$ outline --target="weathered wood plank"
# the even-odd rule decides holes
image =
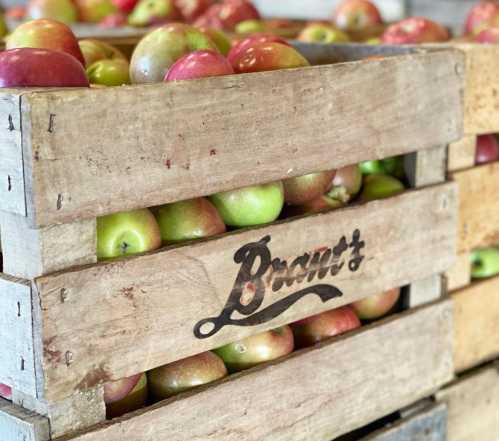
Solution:
[[[405,307],[411,308],[435,301],[439,299],[444,295],[445,291],[443,286],[442,277],[440,274],[435,274],[431,276],[423,279],[414,281],[408,286],[406,299],[405,300]]]
[[[447,169],[446,161],[447,157],[447,144],[429,149],[418,151],[404,157],[404,165],[409,182],[412,188],[416,188],[435,184],[446,181]]]
[[[499,276],[483,282],[474,284],[453,294],[452,298],[454,305],[455,323],[454,360],[456,371],[460,372],[468,369],[499,356]]]
[[[268,439],[276,441],[329,440],[360,427],[430,394],[452,378],[452,356],[451,352],[452,314],[450,302],[446,301],[420,309],[416,309],[311,349],[299,352],[279,362],[232,377],[215,385],[164,402],[113,423],[105,424],[85,434],[63,437],[59,441],[121,441],[125,436],[128,441],[155,441],[168,438],[178,441],[210,440],[225,441],[257,441]]]
[[[447,404],[448,408],[448,441],[497,441],[499,432],[499,366],[495,364],[461,378],[452,385],[437,394],[438,400]]]
[[[467,136],[457,142],[453,143],[449,146],[448,161],[448,170],[452,172],[473,167],[475,165],[476,145],[477,140],[475,135]]]
[[[462,253],[457,256],[456,263],[445,273],[445,277],[447,282],[447,291],[453,291],[468,286],[471,282],[471,266],[470,253]]]
[[[236,232],[215,239],[164,249],[152,254],[81,268],[39,278],[35,282],[41,307],[41,339],[44,343],[45,391],[48,398],[62,397],[77,389],[91,387],[103,381],[120,378],[216,347],[242,337],[350,303],[354,300],[442,272],[453,263],[455,255],[456,194],[454,184],[450,183],[417,191],[411,191],[397,197],[323,214],[278,223],[267,227]],[[287,261],[291,269],[287,274],[276,260]]]
[[[49,424],[47,419],[14,405],[0,397],[0,434],[2,441],[47,441],[50,439],[49,434]]]
[[[459,214],[460,218],[458,252],[468,252],[476,248],[499,244],[499,224],[493,221],[499,219],[499,163],[494,163],[452,174],[452,179],[459,185],[460,205]]]
[[[177,83],[88,90],[34,92],[23,95],[22,104],[24,113],[26,186],[29,217],[38,226],[93,217],[110,212],[155,205],[212,193],[219,191],[303,174],[320,169],[334,168],[368,159],[386,157],[449,143],[462,137],[461,77],[463,58],[459,51],[435,51],[361,62],[245,75],[239,75]]]

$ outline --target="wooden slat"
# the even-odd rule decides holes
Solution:
[[[103,425],[88,433],[75,436],[63,437],[59,441],[118,441],[126,437],[127,441],[156,441],[160,439],[173,439],[177,441],[209,440],[226,441],[257,441],[267,439],[276,441],[329,440],[360,427],[428,395],[452,378],[452,357],[451,350],[452,316],[450,303],[445,301],[424,308],[411,311],[351,334],[295,354],[285,360],[235,376],[210,387],[163,402],[149,409],[113,423]]]
[[[14,405],[6,400],[0,398],[0,434],[2,441],[47,441],[50,439],[49,434],[49,424],[47,419]]]
[[[214,348],[234,340],[336,307],[373,294],[442,272],[454,262],[455,250],[456,195],[454,184],[450,183],[404,194],[390,199],[281,223],[262,228],[237,232],[215,239],[184,246],[169,248],[148,255],[105,263],[39,278],[35,283],[40,301],[42,318],[41,337],[44,343],[45,392],[48,398],[63,397],[77,389],[83,389],[113,378],[117,379],[197,353]],[[236,308],[239,303],[238,289],[242,289],[248,303],[259,285],[263,290],[263,303],[251,312],[232,312],[232,319],[255,320],[244,326],[225,326],[209,338],[195,337],[194,328],[202,319],[218,317],[224,308]],[[325,257],[318,265],[302,270],[300,281],[290,286],[274,286],[273,282],[285,274],[267,267],[267,259],[279,258],[291,264],[294,259],[307,253]],[[252,274],[263,273],[262,286],[257,278],[235,282],[242,266],[233,262],[238,249],[254,250],[254,264],[247,260],[245,266]],[[355,250],[351,247],[342,254],[337,246],[343,236],[350,244],[355,230],[361,234],[357,241],[365,242],[359,254],[364,257],[358,270],[354,271]],[[316,273],[318,268],[328,268],[336,263],[344,266],[337,275],[325,274],[321,280]],[[328,247],[335,247],[339,257],[332,260],[325,254]],[[262,310],[276,304],[279,311]],[[66,355],[70,353],[71,363],[67,363]],[[264,256],[265,263],[258,258],[258,254]],[[311,280],[303,280],[307,274]]]
[[[417,188],[439,183],[445,181],[447,172],[447,167],[446,163],[447,155],[447,145],[441,145],[429,149],[418,151],[404,157],[404,165],[408,181],[413,188]]]
[[[350,63],[166,84],[88,90],[32,92],[22,96],[23,128],[26,132],[25,168],[28,211],[31,221],[38,226],[98,216],[105,213],[155,205],[234,188],[303,174],[320,169],[334,168],[368,159],[381,158],[449,143],[462,137],[461,86],[462,54],[456,51],[438,51],[428,54],[415,54],[357,63]]]
[[[476,136],[472,135],[473,136],[467,136],[457,142],[452,144],[449,146],[448,163],[448,170],[452,172],[473,167],[475,165],[476,147]]]
[[[455,331],[454,354],[455,366],[457,371],[463,371],[499,356],[499,276],[480,283],[474,284],[453,294],[452,299],[454,303],[455,319]]]
[[[476,248],[499,244],[499,224],[493,220],[499,219],[499,163],[495,163],[452,174],[452,178],[459,185],[460,203],[460,218],[458,251],[461,253],[470,251]]]
[[[499,432],[499,369],[498,365],[492,365],[464,377],[437,395],[439,401],[447,403],[448,408],[448,441],[497,441]]]
[[[447,287],[448,291],[453,291],[468,286],[471,282],[471,269],[472,267],[470,257],[470,253],[462,253],[457,256],[456,263],[445,273],[445,277],[447,282]]]

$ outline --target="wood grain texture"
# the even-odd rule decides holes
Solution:
[[[451,351],[452,315],[450,302],[444,301],[424,308],[411,311],[310,349],[296,353],[282,361],[249,371],[195,392],[185,394],[114,422],[100,426],[87,433],[75,436],[62,437],[59,441],[117,441],[125,438],[129,441],[156,441],[160,439],[173,439],[177,441],[257,441],[270,439],[274,441],[329,440],[358,428],[430,394],[452,378],[452,356]]]
[[[412,188],[417,188],[435,184],[446,181],[447,169],[446,163],[447,155],[447,144],[440,146],[436,146],[432,148],[415,152],[404,157],[404,166],[407,178]]]
[[[459,185],[459,215],[460,219],[459,226],[459,236],[458,253],[471,251],[476,248],[499,244],[499,224],[493,220],[499,219],[499,162],[455,173],[450,176]]]
[[[49,424],[47,419],[14,405],[6,400],[0,398],[0,434],[2,441],[49,441]]]
[[[106,213],[165,203],[235,188],[347,165],[368,159],[381,158],[449,143],[462,137],[461,76],[463,57],[459,51],[436,51],[375,60],[255,74],[230,76],[185,82],[104,89],[49,91],[24,94],[22,98],[23,127],[26,131],[25,153],[26,185],[29,218],[37,226],[94,217]]]
[[[453,183],[405,193],[397,197],[328,213],[283,222],[266,227],[237,232],[211,240],[165,249],[155,253],[68,271],[39,278],[35,282],[41,310],[40,338],[44,343],[45,392],[48,399],[62,398],[77,389],[84,389],[109,380],[122,378],[269,329],[339,306],[370,295],[445,271],[454,262],[455,250],[456,195]],[[193,333],[195,325],[204,318],[217,318],[226,307],[232,320],[250,320],[246,326],[224,326],[211,338],[197,339]],[[360,231],[360,240],[365,242],[360,254],[365,257],[356,271],[351,270],[354,260],[354,249],[349,249],[332,260],[326,249],[351,241],[354,230]],[[288,273],[273,269],[270,260],[278,258],[291,264],[300,255],[314,256],[299,272],[297,263]],[[253,253],[253,263],[236,264],[240,250],[260,250],[263,257],[269,249],[268,266]],[[319,292],[330,289],[334,298],[319,299]],[[274,304],[287,305],[276,314],[268,310]],[[251,304],[251,312],[237,309],[239,304]],[[262,277],[246,278],[247,270]],[[259,292],[262,296],[261,305],[255,304]],[[270,239],[267,247],[256,243]],[[71,364],[67,363],[66,354],[71,354]],[[300,280],[288,285],[284,280]],[[339,297],[334,294],[336,288],[340,290]],[[332,271],[337,264],[341,271]]]
[[[448,170],[452,172],[473,167],[475,165],[476,143],[476,136],[472,135],[465,137],[459,141],[453,143],[449,146],[448,161]]]
[[[453,294],[452,299],[454,304],[455,322],[454,360],[456,371],[461,372],[481,364],[486,361],[496,358],[499,354],[499,276],[483,282],[476,283]]]
[[[437,394],[438,401],[448,404],[448,441],[497,441],[499,432],[499,366],[495,364],[463,377],[449,387]]]
[[[445,273],[445,277],[447,282],[447,291],[453,291],[468,286],[471,282],[471,266],[470,253],[462,253],[457,256],[455,264]]]

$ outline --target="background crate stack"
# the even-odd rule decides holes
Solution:
[[[462,137],[463,55],[451,50],[424,52],[411,49],[301,46],[302,51],[317,67],[201,80],[176,84],[81,90],[5,90],[0,93],[1,143],[0,187],[3,272],[0,278],[0,338],[6,342],[0,362],[0,381],[13,387],[13,403],[1,400],[0,423],[10,440],[155,441],[161,439],[190,440],[334,439],[433,395],[439,388],[453,379],[452,344],[452,305],[445,295],[441,276],[455,261],[457,206],[456,183],[446,181],[446,146]],[[231,233],[205,241],[164,248],[156,252],[114,261],[96,263],[96,216],[165,203],[399,154],[407,154],[405,167],[412,190],[392,198]],[[106,423],[102,384],[150,369],[399,286],[405,286],[405,311],[265,366],[259,367]],[[222,326],[206,339],[195,326],[206,318],[218,317],[224,308],[233,308],[232,320],[247,316],[229,299],[239,270],[233,255],[243,246],[266,248],[273,258],[290,261],[308,252],[327,257],[343,236],[349,244],[349,254],[332,262],[345,265],[336,275],[326,274],[320,282],[329,288],[321,300],[315,291],[317,279],[269,292],[270,282],[258,311],[279,303],[279,314],[265,313],[255,326]],[[392,440],[402,433],[420,433],[425,441],[441,439],[447,405],[429,406],[425,402],[400,413],[400,421],[366,439]],[[359,60],[386,51],[392,56],[379,60]],[[291,301],[294,292],[307,288],[313,293]],[[333,65],[325,62],[352,61]]]

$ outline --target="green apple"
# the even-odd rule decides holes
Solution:
[[[351,305],[358,317],[362,320],[372,320],[380,318],[389,313],[397,303],[400,297],[400,289],[396,288],[389,291],[371,296],[355,302]]]
[[[381,39],[377,37],[372,37],[374,38],[370,38],[364,42],[366,43],[364,44],[373,45],[378,45],[382,44],[382,43]]]
[[[178,202],[162,206],[157,209],[155,214],[161,231],[161,237],[164,243],[169,243],[197,239],[204,238],[224,233],[226,228],[220,215],[217,210],[209,200],[205,198],[198,198],[185,201]]]
[[[262,20],[252,19],[250,20],[245,20],[237,24],[235,28],[235,32],[239,34],[248,34],[265,32],[266,28],[265,24]]]
[[[130,84],[129,71],[129,63],[125,60],[117,58],[118,59],[112,59],[100,60],[94,63],[86,70],[89,81],[93,84],[97,84],[107,86],[118,86],[128,84]]]
[[[215,350],[215,352],[222,358],[230,372],[238,372],[252,367],[284,356],[292,352],[294,348],[294,339],[292,329],[288,326],[284,326],[279,328],[258,334],[233,343],[228,344]]]
[[[159,227],[155,218],[151,211],[147,209],[140,209],[132,211],[116,213],[104,216],[97,219],[97,256],[99,260],[134,254],[141,253],[157,249],[161,246],[161,236]]]
[[[382,160],[381,163],[385,173],[393,176],[401,180],[405,179],[405,175],[404,158],[403,156],[396,156],[388,158]]]
[[[349,42],[350,40],[349,36],[344,32],[331,26],[321,23],[311,23],[302,30],[297,39],[300,41],[311,43],[322,43],[326,44],[335,43],[342,43]]]
[[[499,275],[499,248],[491,247],[487,248],[479,249],[471,253],[471,261],[472,267],[471,274],[472,278],[477,279],[482,279],[492,277]]]
[[[75,23],[78,19],[78,12],[75,6],[71,0],[33,0],[29,2],[27,10],[27,16],[31,19],[51,19],[68,24]]]
[[[284,189],[281,181],[271,183],[262,185],[248,187],[216,194],[210,197],[211,200],[220,213],[225,224],[234,227],[243,227],[259,225],[269,223],[275,221],[279,216],[282,210],[284,203]]]
[[[104,384],[104,401],[106,405],[106,415],[108,419],[114,418],[139,409],[146,405],[148,396],[147,377],[145,373],[137,375],[108,383]]]
[[[128,18],[128,23],[132,26],[140,27],[153,25],[156,23],[174,20],[179,18],[179,13],[173,1],[174,0],[140,0],[137,4]]]
[[[374,175],[369,175],[364,178],[364,183],[363,190],[361,194],[361,201],[369,201],[387,198],[402,193],[405,189],[405,188],[402,182],[392,176],[380,174],[372,174]]]
[[[85,39],[78,42],[85,61],[85,65],[87,68],[94,63],[101,60],[108,59],[120,59],[127,60],[126,56],[119,50],[113,46],[107,43],[98,40],[92,39]]]
[[[332,186],[326,195],[331,199],[339,201],[343,203],[347,203],[355,197],[360,191],[362,184],[362,174],[359,165],[351,165],[338,169],[332,181]]]
[[[385,172],[385,170],[382,164],[381,160],[370,160],[368,161],[364,161],[359,164],[359,166],[363,175],[380,174],[386,173]]]
[[[224,56],[228,55],[230,51],[232,46],[231,41],[227,34],[223,30],[212,28],[202,27],[198,28],[209,38],[214,42],[218,49]]]
[[[2,38],[6,36],[9,32],[5,17],[6,16],[2,13],[0,13],[0,38]]]
[[[117,12],[117,8],[111,0],[73,0],[77,8],[79,13],[79,17],[80,21],[84,22],[97,23],[103,20],[108,16]]]

